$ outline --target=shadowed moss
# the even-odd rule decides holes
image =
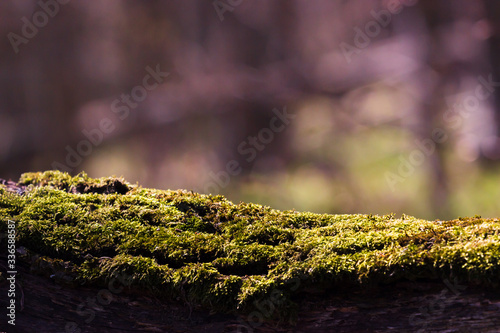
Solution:
[[[6,233],[8,220],[16,221],[17,247],[23,247],[19,258],[31,263],[33,270],[62,282],[106,286],[114,279],[127,277],[126,287],[146,289],[168,298],[180,300],[194,306],[202,306],[225,312],[246,312],[258,309],[258,302],[271,299],[276,309],[274,315],[286,315],[293,312],[296,296],[312,288],[320,292],[390,283],[401,280],[458,278],[461,282],[497,289],[500,273],[500,219],[465,218],[449,221],[427,221],[408,216],[332,215],[281,211],[250,203],[234,204],[221,196],[212,196],[184,191],[165,191],[143,188],[116,178],[91,179],[84,172],[74,177],[57,171],[23,174],[18,185],[27,186],[23,195],[12,193],[0,186],[0,233]],[[4,237],[1,246],[6,246]]]

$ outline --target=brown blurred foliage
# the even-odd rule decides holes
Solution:
[[[160,1],[8,0],[0,2],[0,33],[2,37],[0,58],[0,177],[17,179],[22,172],[61,168],[75,174],[83,170],[92,176],[122,175],[145,186],[164,188],[184,188],[228,195],[233,201],[250,200],[280,208],[340,213],[356,212],[373,213],[404,212],[430,218],[445,218],[463,214],[498,215],[500,140],[500,98],[495,85],[500,79],[500,4],[493,0],[333,0],[276,0]],[[284,107],[294,117],[282,132],[263,132]],[[144,89],[144,78],[157,68],[170,74],[152,89]],[[255,155],[242,153],[242,144],[252,147],[252,137],[256,137]],[[109,119],[108,130],[98,135],[103,119]],[[92,142],[85,133],[94,133],[95,144],[85,146],[82,141]],[[238,167],[234,175],[227,172],[229,162]],[[475,97],[478,90],[489,93],[484,99]],[[436,131],[441,129],[442,140],[434,140]]]

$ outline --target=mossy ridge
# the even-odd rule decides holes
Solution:
[[[55,272],[64,268],[63,279],[103,286],[112,279],[124,274],[130,277],[132,286],[148,289],[168,297],[226,312],[255,310],[255,301],[272,297],[277,308],[276,315],[289,314],[294,308],[292,298],[311,287],[321,291],[369,284],[388,283],[403,279],[434,279],[456,277],[462,282],[497,288],[500,274],[500,224],[499,219],[465,218],[449,221],[427,221],[403,215],[399,220],[393,214],[384,216],[364,215],[332,215],[281,211],[250,203],[233,204],[222,196],[213,196],[184,191],[165,191],[143,188],[116,178],[92,179],[83,173],[74,177],[58,171],[23,174],[18,184],[27,186],[23,196],[11,193],[0,187],[0,232],[6,232],[8,218],[17,221],[17,245],[28,249],[37,264]]]

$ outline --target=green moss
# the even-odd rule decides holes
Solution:
[[[391,283],[401,280],[458,278],[462,282],[490,288],[498,288],[500,249],[500,219],[465,218],[449,221],[428,221],[407,216],[333,215],[280,211],[250,203],[233,204],[222,196],[211,196],[185,191],[161,191],[128,184],[122,179],[110,178],[92,179],[83,173],[74,177],[57,171],[24,174],[18,183],[27,187],[23,195],[13,194],[0,185],[0,233],[7,232],[7,220],[16,220],[17,246],[24,246],[30,254],[20,258],[30,263],[35,271],[66,282],[72,281],[85,284],[105,287],[118,278],[126,288],[145,289],[168,298],[181,300],[193,306],[201,306],[225,312],[249,312],[259,308],[259,302],[272,302],[277,316],[287,316],[296,309],[294,301],[311,288],[321,292]],[[0,240],[1,246],[5,246],[6,238]]]

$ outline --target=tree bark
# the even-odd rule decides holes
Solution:
[[[18,263],[16,279],[16,327],[7,324],[7,317],[3,313],[0,323],[0,332],[114,332],[314,332],[497,332],[500,325],[500,294],[448,281],[434,281],[404,282],[362,290],[337,290],[326,294],[311,289],[298,297],[298,317],[295,323],[286,322],[278,323],[267,319],[272,317],[275,307],[271,300],[261,302],[261,311],[238,315],[211,313],[209,309],[191,308],[181,300],[158,299],[152,294],[125,288],[107,289],[82,286],[71,286],[57,281],[49,276],[41,276],[30,271],[30,264]],[[0,278],[0,307],[4,313],[8,304],[7,293],[9,285],[5,279]],[[6,257],[0,257],[0,263],[5,269],[7,262]]]

